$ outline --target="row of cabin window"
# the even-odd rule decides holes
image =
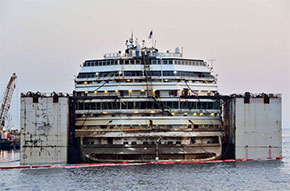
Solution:
[[[151,72],[147,72],[147,76],[173,76],[192,77],[197,77],[201,78],[206,77],[212,77],[212,75],[210,73],[206,72],[198,72],[180,71],[175,71],[177,72],[171,71],[149,71]],[[79,73],[78,78],[88,78],[105,77],[120,76],[123,74],[119,74],[118,71],[115,71],[111,72],[99,72],[98,74],[94,73]],[[145,76],[145,75],[143,71],[124,71],[124,76],[132,77],[133,76]]]
[[[105,60],[107,61],[86,61],[83,65],[84,67],[93,66],[103,66],[114,65],[118,65],[118,60]],[[183,60],[174,60],[174,63],[178,65],[190,65],[203,66],[206,64],[202,61]],[[167,65],[171,65],[173,64],[173,60],[169,60],[163,59],[165,60],[158,59],[156,60],[154,59],[150,61],[152,65],[158,65],[162,64]],[[137,65],[142,64],[141,60],[119,60],[120,61],[120,65],[124,65],[137,64]]]
[[[120,109],[160,109],[160,108],[156,102],[148,102],[150,101],[144,102],[122,102],[117,101],[113,102],[94,102],[86,103],[80,102],[76,104],[76,109],[79,110],[101,110]],[[188,110],[195,109],[219,109],[220,105],[219,101],[213,102],[179,102],[175,101],[169,102],[171,101],[167,101],[165,102],[161,102],[160,106],[165,108],[172,109],[190,109]]]
[[[166,141],[168,142],[160,142],[157,144],[164,144],[173,145],[174,143],[177,144],[181,144],[181,141],[174,141],[176,142],[170,141]],[[124,145],[129,145],[127,144],[135,145],[140,144],[139,142],[137,143],[136,141],[132,141],[129,143],[128,141],[124,141],[123,144]],[[97,144],[94,141],[84,140],[84,144],[88,145],[92,144],[91,145]],[[156,142],[154,141],[149,141],[151,142],[145,141],[142,142],[143,145],[156,144]],[[109,142],[109,141],[105,144],[113,144],[113,142]]]

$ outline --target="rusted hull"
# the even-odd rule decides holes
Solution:
[[[122,161],[131,162],[147,162],[159,160],[209,160],[220,159],[221,155],[221,144],[214,144],[212,145],[157,145],[117,145],[111,146],[107,145],[101,146],[83,146],[82,149],[83,160],[86,162],[124,162]]]

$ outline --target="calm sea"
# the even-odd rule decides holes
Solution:
[[[158,165],[126,166],[104,167],[81,168],[75,169],[38,169],[16,170],[0,170],[0,190],[22,190],[20,191],[30,190],[34,191],[41,190],[49,191],[54,190],[119,190],[123,191],[132,190],[156,190],[179,190],[256,190],[290,190],[290,130],[286,128],[283,132],[283,160],[271,161],[262,161],[240,162],[228,163],[206,164],[190,164]],[[19,165],[19,152],[7,152],[1,151],[0,166]]]

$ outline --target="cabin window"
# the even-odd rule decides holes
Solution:
[[[213,109],[213,102],[208,102],[208,109]]]
[[[219,137],[218,136],[214,136],[213,138],[212,136],[212,142],[210,143],[214,144],[218,144],[219,142]]]
[[[100,110],[101,106],[100,102],[97,102],[96,105],[96,109],[99,110]]]
[[[140,109],[141,107],[141,102],[135,102],[135,104],[134,108],[136,109]]]
[[[213,105],[213,109],[219,109],[220,107],[220,102],[218,100],[214,102]]]
[[[127,142],[123,142],[124,145],[127,145],[129,143]]]
[[[173,102],[173,107],[172,108],[174,109],[178,109],[178,102]]]
[[[161,71],[152,71],[152,76],[161,76]]]
[[[153,106],[152,102],[146,102],[147,106],[148,109],[152,109],[152,105]]]
[[[96,103],[94,102],[91,103],[91,108],[92,110],[96,110]]]
[[[207,107],[207,102],[202,102],[202,109],[206,109]]]
[[[181,144],[181,141],[176,141],[176,144]]]
[[[84,105],[81,101],[81,103],[77,103],[77,109],[79,110],[83,110],[84,109]]]
[[[169,95],[172,96],[174,96],[174,91],[169,91]]]
[[[112,103],[112,108],[115,109],[119,109],[120,103],[116,101]]]
[[[128,109],[133,109],[133,106],[134,102],[128,102]]]
[[[186,106],[187,102],[180,102],[180,109],[186,109],[187,107]]]
[[[196,102],[190,102],[189,105],[189,109],[196,109]]]
[[[166,107],[172,109],[190,109],[188,110],[195,109],[219,109],[220,105],[219,101],[213,102],[196,102],[182,101],[180,102],[176,101],[172,102],[168,101],[167,102],[163,102],[165,108]],[[105,109],[103,110],[119,109],[120,107],[120,103],[119,101],[116,101],[112,102],[87,102],[89,103],[78,102],[76,105],[76,109],[79,110],[96,110]],[[121,109],[160,109],[159,105],[155,102],[151,101],[147,101],[147,102],[142,101],[140,102],[121,102]],[[157,89],[154,93],[156,97],[159,97],[161,92]],[[145,95],[145,92],[140,92],[140,95]],[[120,93],[121,95],[121,90]]]
[[[107,102],[102,102],[101,105],[102,105],[102,109],[107,110],[108,109],[108,105]]]
[[[85,110],[90,110],[90,103],[85,103]]]
[[[190,142],[191,144],[195,144],[196,142],[195,137],[191,137]]]
[[[203,103],[199,102],[197,104],[197,109],[202,109],[202,104]]]
[[[121,102],[121,108],[123,109],[127,109],[127,102]]]
[[[138,143],[134,141],[130,143],[133,145],[136,145]]]

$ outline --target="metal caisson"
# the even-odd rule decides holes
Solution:
[[[69,97],[68,95],[52,93],[53,94],[46,95],[38,93],[33,93],[29,92],[29,93],[21,95],[21,146],[20,163],[23,165],[30,164],[67,163],[68,141],[69,113]]]
[[[236,95],[225,101],[225,128],[227,131],[228,144],[232,146],[230,151],[235,159],[269,159],[282,158],[282,135],[281,112],[281,95],[268,94],[252,95],[248,93],[242,96]]]

